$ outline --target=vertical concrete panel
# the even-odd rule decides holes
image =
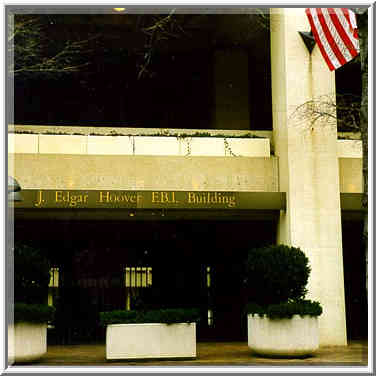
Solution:
[[[38,153],[38,135],[30,134],[22,134],[8,133],[8,153]]]
[[[54,154],[60,153],[61,154],[87,154],[87,136],[75,135],[39,135],[39,153]]]
[[[280,162],[280,189],[287,192],[287,208],[285,213],[281,213],[277,237],[278,241],[301,247],[310,259],[312,269],[308,287],[309,293],[307,297],[321,302],[324,312],[320,319],[320,345],[346,345],[346,331],[344,297],[339,176],[336,127],[317,122],[312,126],[308,115],[302,116],[297,113],[297,108],[313,98],[324,95],[330,95],[335,92],[334,74],[327,69],[316,47],[311,57],[298,32],[309,30],[309,24],[303,8],[298,9],[273,9],[271,15],[271,43],[273,118],[273,127],[276,154]]]

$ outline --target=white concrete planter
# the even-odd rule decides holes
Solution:
[[[8,329],[8,357],[10,363],[17,363],[30,362],[40,359],[47,351],[47,323],[36,323],[20,322],[9,326]]]
[[[284,356],[299,357],[313,354],[319,348],[319,340],[318,317],[294,315],[291,319],[270,319],[265,316],[261,317],[256,314],[254,315],[248,314],[248,346],[254,352],[261,355],[270,356]]]
[[[121,359],[175,358],[196,358],[196,323],[163,324],[157,323],[146,323],[144,324],[116,324],[108,325],[106,331],[106,359],[110,360]]]

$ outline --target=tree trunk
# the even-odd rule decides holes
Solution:
[[[366,285],[367,297],[368,295],[368,9],[357,8],[357,23],[359,36],[360,46],[361,69],[362,83],[362,96],[360,112],[360,125],[363,153],[363,198],[362,202],[364,213],[364,219],[363,236],[366,265]]]

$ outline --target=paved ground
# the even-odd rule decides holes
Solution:
[[[136,361],[106,361],[105,356],[105,344],[49,346],[47,352],[39,362],[32,364],[33,367],[44,366],[51,366],[55,367],[60,366],[106,366],[113,367],[120,366],[124,367],[131,366],[176,366],[180,367],[189,366],[277,366],[279,367],[292,365],[301,366],[313,365],[320,366],[367,366],[368,345],[366,341],[357,341],[343,347],[321,347],[314,356],[303,359],[274,359],[259,357],[251,354],[246,342],[214,343],[197,343],[197,358],[194,360],[158,360]]]

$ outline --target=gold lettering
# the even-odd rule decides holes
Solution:
[[[229,196],[229,201],[228,205],[229,207],[233,207],[236,206],[236,197],[234,196]]]
[[[161,192],[161,203],[168,203],[169,201],[168,193],[166,192]]]
[[[100,191],[99,196],[99,201],[100,203],[109,202],[110,197],[109,196],[109,192],[106,192],[105,197],[104,194],[102,191]]]
[[[175,192],[172,192],[172,202],[175,203],[179,203],[178,199],[177,201],[175,197]]]
[[[64,198],[63,200],[63,192],[61,191],[56,191],[55,194],[55,202],[63,202]]]
[[[195,196],[194,192],[189,192],[188,195],[188,203],[195,203]]]
[[[159,200],[159,192],[152,192],[152,203],[157,203],[161,202]]]
[[[194,204],[198,205],[207,204],[219,204],[224,205],[231,208],[236,206],[236,195],[229,195],[225,193],[217,192],[211,193],[213,192],[188,192],[188,204]]]
[[[43,199],[42,190],[40,190],[39,193],[38,198],[38,202],[34,204],[34,206],[39,207],[43,206],[41,205],[46,201]]]
[[[135,203],[135,204],[142,199],[142,196],[137,193],[128,193],[118,194],[114,193],[112,194],[111,195],[109,191],[105,192],[102,192],[102,190],[99,194],[99,203]],[[153,202],[158,202],[157,192],[153,192]]]
[[[136,195],[131,195],[130,198],[130,202],[135,203],[137,202],[137,198]]]
[[[79,201],[79,197],[81,196],[78,196],[72,195],[72,197],[68,191],[67,196],[67,197],[69,204],[70,207],[74,207],[78,205],[77,204]]]

